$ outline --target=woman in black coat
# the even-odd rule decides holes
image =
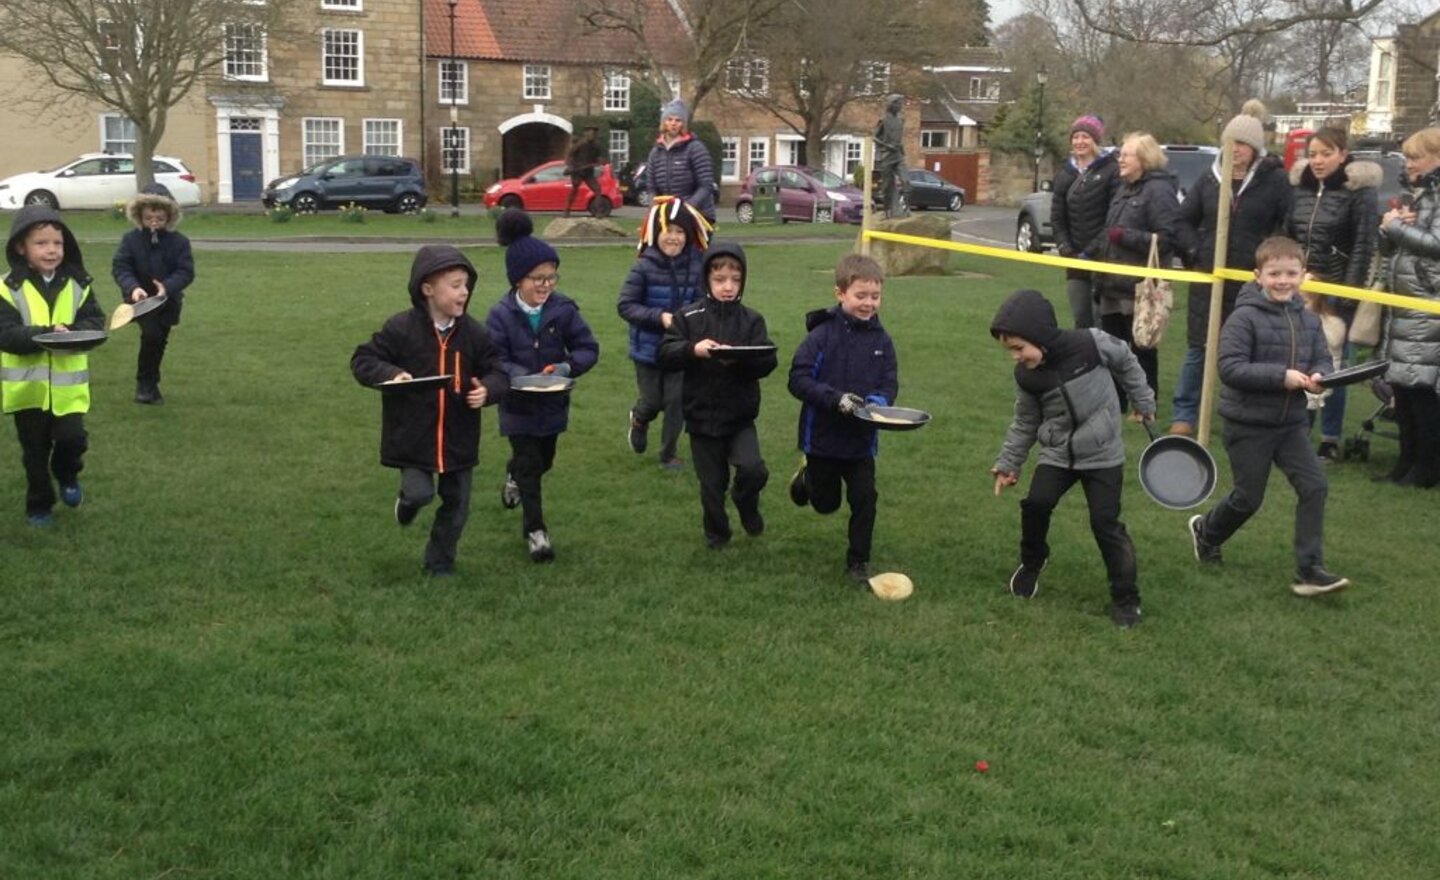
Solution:
[[[660,134],[647,159],[647,187],[652,196],[673,195],[695,207],[713,227],[716,222],[716,188],[712,158],[704,143],[688,130],[689,111],[683,101],[676,99],[662,106]]]
[[[1103,122],[1095,115],[1085,115],[1076,119],[1071,126],[1071,155],[1053,179],[1051,219],[1054,235],[1060,256],[1087,258],[1086,247],[1104,228],[1109,207],[1120,184],[1117,156],[1113,150],[1100,148],[1104,138]],[[1080,329],[1094,327],[1094,273],[1085,270],[1066,269],[1066,288],[1075,328]]]

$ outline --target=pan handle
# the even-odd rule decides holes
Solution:
[[[1152,419],[1142,421],[1151,442],[1159,439]]]

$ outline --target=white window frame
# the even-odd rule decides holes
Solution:
[[[100,148],[102,152],[121,153],[128,153],[133,154],[137,140],[134,123],[119,113],[106,113],[100,115]],[[121,136],[112,139],[109,129],[112,122],[119,123]],[[124,137],[125,133],[129,135],[128,139]]]
[[[769,95],[770,77],[770,63],[768,58],[752,55],[742,55],[731,58],[726,64],[725,75],[725,89],[733,93],[761,97]]]
[[[738,181],[740,177],[740,150],[741,138],[733,136],[721,136],[721,159],[720,176],[722,181]]]
[[[603,111],[608,112],[627,112],[630,108],[631,78],[627,72],[615,70],[605,72],[603,83]]]
[[[462,126],[453,127],[447,126],[440,127],[441,163],[442,171],[448,175],[452,170],[466,174],[470,173],[471,155],[471,149],[470,128]],[[453,132],[458,132],[460,136],[459,148],[462,152],[458,165],[454,170],[446,159],[446,151],[453,148],[446,146],[447,136]]]
[[[321,8],[325,10],[353,12],[363,12],[363,0],[321,0]]]
[[[969,94],[969,100],[976,101],[1000,101],[1000,92],[1001,86],[999,77],[993,76],[982,76],[978,75],[970,77]]]
[[[770,159],[770,143],[768,137],[751,137],[748,141],[746,156],[747,163],[746,168],[747,174],[762,166],[771,164]]]
[[[306,168],[322,161],[344,155],[345,127],[343,117],[303,117],[302,122],[302,166]],[[322,123],[328,126],[333,124],[336,138],[333,144],[317,139],[313,127],[318,128]],[[322,152],[321,148],[333,146],[333,151]]]
[[[525,100],[552,100],[552,69],[550,65],[539,65],[525,64],[522,70],[522,95]]]
[[[781,134],[776,137],[776,146],[774,164],[779,165],[796,165],[801,164],[797,161],[799,152],[803,147],[806,140],[802,137],[791,134]]]
[[[455,65],[455,76],[453,80],[453,87],[458,93],[458,99],[453,99],[446,95],[448,82],[446,76],[446,71],[450,68],[451,62],[447,59],[441,59],[437,66],[438,84],[437,93],[441,106],[447,106],[452,104],[461,105],[468,105],[468,62],[456,60]]]
[[[250,23],[231,23],[224,26],[225,56],[222,68],[225,80],[236,81],[268,82],[268,34],[261,25]],[[253,50],[258,56],[259,73],[236,73],[232,70],[257,63],[234,57],[236,53],[251,51],[251,45],[241,45],[233,36],[233,31],[243,28],[248,29],[252,32],[249,38],[259,37]]]
[[[863,141],[856,139],[845,140],[842,157],[843,177],[851,178],[855,170],[861,163],[863,156]]]
[[[402,158],[404,141],[403,120],[399,118],[364,118],[362,122],[362,152],[369,154],[383,155]],[[381,129],[382,125],[388,125],[393,127],[393,144],[389,143],[390,138],[387,136],[384,141],[372,136],[372,129]],[[395,152],[385,152],[392,147]]]
[[[662,75],[667,85],[670,90],[670,94],[678,97],[682,95],[681,87],[682,83],[681,77],[677,71],[667,69],[662,71]]]
[[[321,64],[322,84],[328,86],[355,87],[363,87],[365,83],[364,42],[364,31],[356,28],[323,28],[321,32]],[[332,35],[354,35],[355,61],[355,79],[339,79],[328,76],[329,59],[333,58],[345,60],[352,56],[338,54],[332,55],[327,52],[327,43]]]
[[[616,128],[609,131],[608,158],[613,168],[620,168],[629,162],[630,150],[630,134],[629,130]]]
[[[920,133],[921,149],[947,150],[951,148],[950,137],[951,131],[944,129],[922,129]]]
[[[884,94],[889,91],[889,87],[891,76],[891,66],[889,62],[883,61],[861,61],[855,90],[857,95],[871,96]]]

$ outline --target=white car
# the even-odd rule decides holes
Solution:
[[[90,208],[106,209],[135,197],[137,191],[132,154],[89,153],[70,161],[51,171],[21,173],[0,181],[0,209],[15,210],[27,204],[43,204],[59,209]],[[200,205],[200,190],[193,175],[180,159],[157,155],[152,158],[155,181],[165,185],[181,206]]]

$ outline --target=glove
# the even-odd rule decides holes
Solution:
[[[853,415],[860,409],[866,405],[865,400],[853,393],[845,393],[841,397],[838,403],[837,408],[839,412],[847,416]]]
[[[542,372],[547,375],[553,375],[563,377],[568,377],[571,373],[571,367],[566,361],[560,363],[547,365]]]
[[[1108,229],[1106,235],[1111,246],[1119,246],[1122,242],[1125,231],[1123,227],[1117,226],[1113,226]]]
[[[1072,247],[1067,244],[1060,244],[1057,249],[1059,256],[1067,258],[1076,257],[1076,252]]]
[[[865,401],[867,405],[885,406],[889,406],[889,401],[885,399],[882,395],[876,394],[872,394],[865,397]]]

